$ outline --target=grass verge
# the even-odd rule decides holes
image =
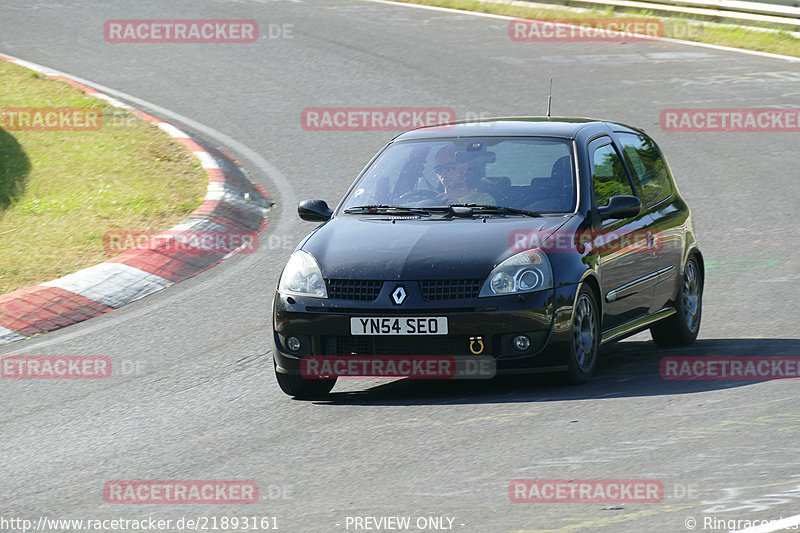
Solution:
[[[757,26],[740,26],[732,24],[720,24],[692,17],[669,17],[642,10],[615,10],[608,6],[605,10],[560,7],[555,5],[551,8],[531,7],[478,0],[395,0],[400,2],[503,15],[514,17],[543,20],[562,19],[596,19],[630,17],[658,18],[663,21],[663,37],[699,42],[791,56],[800,57],[800,39],[794,36],[788,31],[766,25],[761,29]]]
[[[199,162],[189,150],[155,126],[66,84],[4,61],[0,61],[0,108],[52,108],[75,107],[100,109],[103,119],[103,128],[92,131],[0,131],[0,294],[53,279],[106,260],[113,255],[104,250],[103,237],[108,231],[164,230],[178,223],[199,206],[205,194],[208,179]],[[6,130],[10,130],[10,120],[6,114]]]

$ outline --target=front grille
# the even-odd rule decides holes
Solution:
[[[377,299],[381,289],[383,282],[378,280],[361,280],[339,279],[326,279],[328,298],[335,299],[355,300],[364,301],[371,301]]]
[[[424,280],[419,282],[422,297],[426,301],[437,301],[461,299],[476,298],[480,291],[483,281],[482,279],[445,279],[443,280]],[[328,279],[326,282],[329,298],[336,299],[362,301],[373,301],[377,299],[383,284],[383,280]]]
[[[334,356],[353,355],[384,356],[404,355],[411,356],[448,355],[470,355],[468,345],[470,337],[464,336],[436,335],[421,336],[322,336],[324,355]]]
[[[483,281],[482,279],[450,279],[445,280],[426,280],[419,283],[424,301],[432,301],[458,299],[473,298],[478,297]]]

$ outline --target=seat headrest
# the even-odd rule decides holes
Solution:
[[[551,179],[557,179],[562,180],[571,178],[572,173],[571,170],[570,160],[570,156],[562,156],[555,162],[552,168],[551,173]]]

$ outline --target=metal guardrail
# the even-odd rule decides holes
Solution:
[[[775,25],[782,29],[791,30],[800,30],[800,0],[639,0],[529,0],[524,3],[555,4],[573,6],[589,6],[594,7],[609,6],[665,12],[672,15],[685,14],[718,19],[728,19],[751,24],[756,23]]]
[[[734,11],[743,13],[771,15],[796,19],[800,18],[800,5],[796,2],[787,2],[739,0],[717,0],[713,1],[703,0],[672,0],[663,3],[671,4],[688,5],[703,8],[707,8],[725,11]],[[662,3],[662,0],[655,0],[654,3]],[[800,23],[800,21],[795,20],[794,23]]]
[[[800,10],[800,1],[796,0],[752,0],[756,3],[767,4],[775,6],[781,6],[799,8]]]

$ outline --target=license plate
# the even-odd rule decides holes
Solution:
[[[446,335],[448,331],[447,317],[350,317],[351,335]]]

